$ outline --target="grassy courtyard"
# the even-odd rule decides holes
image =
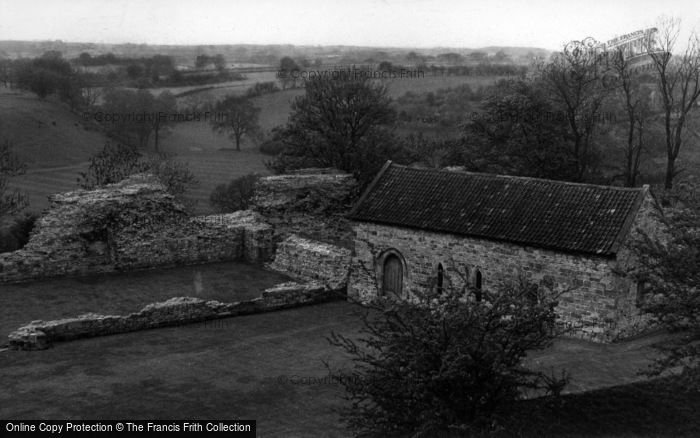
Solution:
[[[7,343],[7,335],[12,331],[34,320],[50,320],[77,316],[84,313],[125,314],[138,311],[149,303],[164,301],[172,297],[187,296],[230,302],[252,299],[260,295],[262,290],[290,279],[286,276],[244,263],[227,262],[220,263],[131,272],[127,274],[108,274],[83,277],[57,279],[16,284],[3,284],[0,288],[0,346]]]
[[[343,301],[223,320],[59,343],[49,350],[31,352],[7,350],[0,352],[0,418],[81,419],[214,419],[233,418],[258,420],[259,436],[315,436],[338,437],[351,436],[342,423],[338,410],[347,407],[340,384],[328,380],[324,361],[337,368],[351,366],[347,356],[326,341],[331,330],[355,337],[360,331],[360,307]],[[656,355],[653,345],[664,341],[667,335],[659,334],[622,343],[605,345],[570,339],[558,339],[550,349],[533,353],[527,358],[532,367],[555,372],[565,369],[572,375],[567,394],[557,401],[539,399],[517,403],[496,436],[598,437],[657,437],[700,436],[700,392],[683,376],[645,382],[638,373]],[[124,314],[140,309],[144,304],[182,295],[230,301],[255,297],[263,289],[288,278],[247,264],[221,263],[206,265],[10,285],[3,285],[0,297],[0,328],[3,338],[10,331],[34,319],[50,319],[92,312]]]
[[[235,418],[258,420],[258,429],[265,436],[319,436],[346,436],[333,409],[342,405],[340,388],[335,385],[316,385],[299,383],[306,378],[326,375],[322,360],[343,360],[342,356],[324,340],[330,329],[353,331],[357,326],[353,306],[344,302],[328,304],[178,327],[62,343],[49,350],[34,352],[7,351],[0,353],[0,418],[124,418],[151,419],[200,418],[204,419]]]
[[[328,344],[326,337],[331,329],[352,335],[359,332],[358,307],[344,301],[203,323],[56,344],[53,349],[32,352],[6,351],[0,353],[0,418],[79,419],[133,418],[138,419],[228,418],[257,419],[259,436],[352,436],[343,427],[337,410],[345,406],[342,389],[338,384],[321,380],[327,373],[322,361],[341,366],[348,364],[346,356]],[[520,403],[503,423],[509,427],[497,436],[606,437],[654,437],[699,436],[700,418],[696,415],[700,394],[678,376],[650,382],[641,382],[566,395],[557,403],[539,399]],[[643,342],[598,348],[577,341],[561,340],[549,352],[538,356],[542,367],[553,365],[571,367],[574,381],[579,388],[612,384],[625,375],[633,381],[634,368],[630,364],[641,364],[649,346]],[[618,373],[607,377],[598,364],[609,354],[608,370]]]

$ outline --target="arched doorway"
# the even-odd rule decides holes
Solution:
[[[384,260],[382,280],[382,291],[384,295],[388,295],[392,294],[398,297],[402,297],[403,287],[403,268],[400,258],[393,254],[389,254]]]

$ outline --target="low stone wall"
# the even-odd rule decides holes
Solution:
[[[273,228],[263,221],[259,214],[251,211],[240,211],[234,213],[190,218],[177,226],[155,231],[147,238],[138,239],[138,232],[133,235],[122,233],[115,242],[115,267],[120,270],[129,270],[169,265],[198,263],[231,260],[243,260],[253,263],[262,263],[268,260],[274,252]]]
[[[298,236],[292,235],[277,245],[277,250],[273,262],[268,265],[270,269],[281,272],[294,278],[306,281],[318,281],[328,285],[333,289],[343,288],[347,285],[351,256],[351,250],[329,244],[305,239]]]
[[[257,212],[243,211],[229,214],[189,218],[182,206],[152,176],[136,175],[120,183],[92,191],[80,190],[50,197],[50,207],[38,221],[26,246],[18,251],[0,254],[0,282],[14,282],[69,275],[80,275],[215,261],[244,260],[255,263],[268,261],[274,251],[273,229]]]
[[[291,282],[281,284],[264,291],[260,297],[249,301],[227,303],[190,297],[177,297],[163,302],[146,305],[141,311],[124,316],[116,315],[85,314],[75,318],[47,321],[35,321],[9,334],[9,344],[13,349],[33,350],[49,348],[53,342],[65,341],[82,338],[108,335],[223,318],[264,312],[319,303],[342,298],[342,294],[316,283],[300,284]]]

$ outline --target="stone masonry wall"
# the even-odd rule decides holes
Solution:
[[[333,289],[344,289],[347,283],[351,257],[351,253],[348,249],[321,242],[313,241],[293,235],[278,244],[275,257],[269,268],[303,281],[316,281],[328,285]]]
[[[349,223],[344,216],[349,210],[357,197],[358,183],[351,175],[330,169],[307,169],[299,171],[294,174],[263,177],[257,182],[253,202],[253,209],[261,213],[275,229],[278,236],[278,240],[282,240],[292,234],[330,243],[351,247],[352,239],[352,231]]]
[[[9,343],[12,348],[30,350],[49,348],[53,342],[66,341],[80,338],[100,336],[203,321],[234,316],[265,312],[287,308],[318,303],[340,298],[337,292],[329,290],[318,284],[283,283],[272,288],[265,290],[259,298],[242,302],[227,303],[190,297],[180,297],[157,303],[147,305],[141,311],[124,316],[114,315],[84,314],[78,317],[51,321],[35,321],[9,334]]]
[[[627,334],[636,327],[632,320],[638,316],[635,307],[636,289],[631,278],[615,274],[616,259],[568,254],[498,242],[366,223],[357,223],[354,228],[356,235],[348,292],[351,297],[367,300],[377,295],[377,284],[381,284],[381,268],[386,255],[394,253],[402,260],[404,275],[404,291],[424,290],[434,285],[438,264],[442,263],[447,278],[459,286],[461,279],[454,271],[456,267],[461,273],[467,267],[472,285],[477,268],[482,273],[482,288],[489,289],[516,282],[522,277],[531,282],[547,286],[556,291],[572,290],[562,295],[557,311],[562,322],[576,329],[574,335],[596,341],[608,341]]]
[[[256,212],[247,211],[221,215],[189,218],[184,209],[152,176],[136,175],[122,182],[92,191],[80,190],[50,197],[50,207],[38,221],[26,246],[18,251],[0,254],[0,282],[11,282],[68,275],[78,275],[181,264],[241,259],[261,263],[269,259],[274,250],[273,229]]]

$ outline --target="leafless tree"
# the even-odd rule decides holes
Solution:
[[[609,65],[615,77],[615,84],[627,117],[627,139],[624,149],[624,159],[623,176],[627,187],[636,187],[642,155],[645,148],[645,133],[650,112],[649,90],[646,89],[639,79],[639,74],[629,56],[621,48],[608,54]]]
[[[667,163],[665,179],[665,188],[672,189],[675,176],[680,172],[676,168],[676,162],[683,143],[683,136],[686,124],[696,107],[700,93],[700,41],[697,34],[693,30],[682,53],[674,54],[680,32],[680,19],[672,18],[662,18],[659,24],[657,38],[648,43],[648,50],[656,76],[663,114],[666,140]]]
[[[92,84],[87,83],[81,88],[81,92],[85,105],[88,110],[93,110],[96,106],[102,97],[102,93],[101,88],[96,86]]]
[[[563,51],[554,55],[550,62],[541,64],[539,68],[539,75],[544,85],[551,95],[554,102],[561,107],[569,126],[569,135],[571,139],[576,167],[577,179],[583,181],[585,174],[589,171],[595,156],[593,137],[599,121],[601,109],[608,93],[600,70],[602,66],[596,49],[598,45],[593,39],[587,38],[581,41],[572,41],[565,47]]]

